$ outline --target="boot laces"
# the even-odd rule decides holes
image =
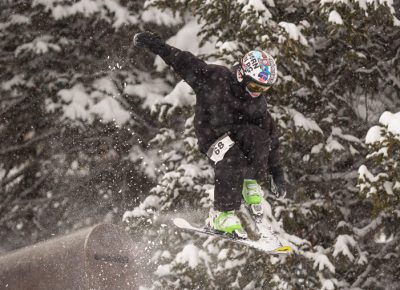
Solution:
[[[260,185],[256,184],[249,184],[248,186],[247,184],[248,194],[250,196],[257,195],[261,195],[261,189]]]

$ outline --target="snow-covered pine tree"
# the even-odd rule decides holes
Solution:
[[[141,13],[143,4],[135,1],[123,4],[112,0],[72,1],[41,0],[37,1],[0,1],[0,135],[0,214],[2,243],[4,247],[16,248],[71,229],[91,224],[100,220],[119,220],[125,207],[131,207],[140,194],[151,186],[156,160],[148,160],[143,152],[147,140],[154,136],[157,125],[150,116],[149,94],[155,99],[171,88],[165,82],[150,75],[147,68],[150,64],[148,59],[137,56],[131,48],[132,31],[138,30],[147,16]],[[143,83],[156,87],[153,91],[143,88]]]
[[[317,57],[321,62],[321,69],[326,69],[325,79],[326,87],[325,93],[330,96],[335,95],[352,107],[359,120],[365,120],[365,122],[354,122],[355,118],[344,115],[338,120],[351,132],[365,131],[367,126],[378,119],[380,113],[389,108],[398,108],[400,100],[398,86],[399,73],[395,67],[399,61],[397,42],[400,33],[399,24],[392,1],[373,2],[357,1],[325,1],[321,7],[321,17],[327,19],[330,24],[326,28],[327,39],[319,43],[322,53]],[[351,266],[347,263],[337,263],[337,270],[345,274],[349,267],[356,269],[353,275],[346,274],[346,279],[352,287],[359,287],[363,289],[388,288],[398,288],[395,274],[398,270],[394,261],[380,259],[380,249],[390,248],[390,245],[377,244],[375,239],[371,239],[375,231],[374,220],[374,211],[369,201],[364,199],[356,199],[350,195],[341,206],[341,212],[348,216],[337,224],[337,234],[334,254],[338,257],[347,257],[343,260],[352,261]],[[352,257],[356,248],[362,252],[359,259]],[[356,169],[363,159],[356,160],[352,168]],[[385,273],[384,278],[379,277],[378,272]],[[347,252],[343,244],[353,251]],[[342,249],[341,255],[337,255],[339,249]],[[349,214],[344,213],[345,207]],[[364,159],[364,149],[361,154]],[[339,102],[338,107],[343,108]],[[369,275],[374,278],[368,279]]]
[[[165,140],[170,147],[162,152],[169,162],[158,176],[159,186],[150,191],[151,196],[132,212],[127,212],[125,217],[135,231],[139,230],[157,250],[151,261],[154,272],[152,289],[173,289],[180,288],[203,289],[340,289],[370,285],[367,247],[368,242],[357,235],[370,217],[368,205],[358,196],[356,187],[357,163],[362,158],[363,144],[355,135],[360,135],[370,108],[369,104],[378,100],[369,86],[373,84],[384,88],[387,77],[394,81],[398,78],[394,68],[386,64],[381,74],[370,78],[363,55],[356,51],[371,45],[376,52],[385,53],[383,59],[398,62],[395,45],[384,51],[388,43],[395,41],[398,30],[390,2],[365,4],[361,1],[324,1],[323,5],[318,1],[186,1],[169,2],[153,0],[146,3],[150,7],[155,6],[166,11],[181,11],[190,6],[191,12],[202,28],[197,28],[187,12],[185,25],[170,42],[180,48],[221,60],[230,65],[245,52],[257,46],[271,51],[277,59],[280,72],[279,82],[271,92],[270,108],[280,127],[282,135],[282,151],[288,170],[288,179],[293,185],[290,189],[292,199],[277,201],[267,195],[270,204],[268,218],[278,231],[297,246],[296,255],[286,258],[271,258],[224,243],[180,233],[164,225],[175,214],[185,215],[183,208],[192,206],[209,205],[205,200],[212,184],[211,177],[207,179],[209,168],[193,150],[186,151],[185,140],[189,136],[181,132],[190,132],[190,116],[171,113],[173,127],[163,129],[155,140]],[[385,92],[384,104],[398,105],[395,88]],[[200,31],[198,42],[208,47],[215,42],[215,49],[199,50],[193,43],[196,31]],[[377,38],[385,29],[385,42],[365,37],[365,31],[373,31]],[[373,24],[380,19],[388,19],[385,28]],[[136,225],[138,220],[146,221],[147,226],[145,231]],[[184,169],[188,164],[194,165],[189,175]],[[350,51],[347,42],[356,47],[355,52]],[[367,74],[360,77],[349,79],[355,74]],[[184,104],[173,102],[174,108]],[[378,66],[383,64],[373,56]],[[353,29],[357,24],[364,29]],[[188,118],[189,122],[183,122],[182,117]],[[340,19],[347,24],[341,26]],[[362,96],[367,103],[360,102]]]
[[[366,157],[366,164],[359,167],[359,181],[358,185],[361,193],[366,200],[372,203],[374,215],[373,214],[363,228],[358,231],[358,235],[364,239],[366,248],[368,251],[372,262],[361,276],[367,276],[378,277],[380,272],[385,273],[386,281],[379,279],[374,279],[360,284],[360,286],[366,285],[371,288],[375,288],[381,285],[386,289],[397,289],[400,285],[397,278],[397,274],[400,269],[395,257],[397,256],[400,237],[400,228],[399,228],[400,216],[400,113],[393,114],[387,111],[381,115],[379,120],[380,124],[370,128],[366,136],[366,143],[368,146],[368,154]]]
[[[375,126],[369,129],[366,138],[366,144],[368,145],[369,153],[366,158],[368,162],[372,164],[373,172],[372,174],[366,165],[362,165],[359,169],[359,187],[362,194],[367,198],[372,200],[377,214],[382,211],[391,211],[399,205],[400,183],[399,160],[400,130],[400,113],[394,114],[385,111],[380,118],[381,125]]]

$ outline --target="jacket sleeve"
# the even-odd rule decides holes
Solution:
[[[271,141],[270,152],[268,161],[268,165],[269,171],[276,185],[277,184],[285,186],[285,183],[284,170],[281,164],[279,149],[279,145],[280,145],[277,132],[276,126],[274,122],[272,120],[271,133]]]
[[[183,51],[167,44],[164,44],[163,48],[159,51],[158,55],[170,66],[174,69],[177,74],[183,79],[194,89],[202,85],[203,80],[206,76],[208,69],[208,65],[202,60],[191,53],[187,51]]]

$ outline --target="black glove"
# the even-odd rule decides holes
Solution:
[[[158,35],[154,33],[146,31],[147,32],[141,32],[134,35],[133,42],[134,46],[139,47],[145,47],[149,49],[154,53],[157,54],[161,54],[165,48],[165,41]]]
[[[283,172],[283,170],[278,170],[272,174],[271,186],[271,190],[275,195],[278,198],[284,198],[286,195],[285,176]]]
[[[283,167],[280,165],[269,168],[272,176],[271,185],[271,190],[275,195],[278,198],[284,198],[286,195],[285,176]]]
[[[275,184],[275,183],[273,180],[271,183],[271,190],[275,195],[278,198],[283,198],[285,197],[287,193],[286,188],[284,184]]]

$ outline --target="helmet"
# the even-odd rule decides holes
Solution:
[[[258,97],[261,93],[266,91],[276,82],[277,76],[277,68],[276,63],[274,59],[271,55],[264,51],[260,50],[249,51],[241,60],[240,63],[240,67],[238,71],[238,80],[246,85],[246,89],[252,97]]]

